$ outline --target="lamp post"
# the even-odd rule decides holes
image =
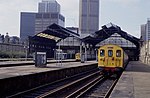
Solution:
[[[97,58],[98,54],[98,50],[96,49],[95,48],[96,54],[96,61],[98,61],[98,56]]]
[[[25,52],[25,59],[27,62],[28,50],[28,46],[26,45],[24,46]]]

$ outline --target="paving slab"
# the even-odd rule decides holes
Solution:
[[[110,96],[110,98],[150,98],[150,65],[147,65],[139,61],[130,61],[126,69],[123,73],[121,77],[115,87],[113,91]]]
[[[34,61],[32,60],[30,61],[8,61],[0,62],[0,67],[1,67],[13,64],[13,65],[17,64],[21,64],[25,66],[27,65],[25,64],[34,64]],[[75,59],[64,59],[66,60],[62,60],[62,62],[68,62],[75,61]],[[47,60],[48,63],[56,63],[58,61],[56,60]]]
[[[47,64],[47,66],[43,68],[35,67],[34,65],[28,66],[21,66],[5,67],[1,67],[0,70],[0,79],[13,77],[18,76],[26,75],[31,74],[43,72],[55,70],[58,70],[64,68],[74,67],[88,65],[92,64],[96,64],[98,62],[94,61],[88,61],[84,63],[76,62],[69,62],[60,64],[56,63]]]

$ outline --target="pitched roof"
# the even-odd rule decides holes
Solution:
[[[37,37],[49,39],[54,40],[57,42],[61,39],[64,39],[70,36],[73,36],[78,38],[79,39],[80,39],[79,34],[76,33],[69,30],[54,23],[54,24],[51,25],[47,27],[47,29],[39,33],[34,36],[33,37],[33,38],[37,38]]]
[[[103,26],[102,25],[102,29],[84,38],[81,40],[87,43],[89,43],[95,45],[104,40],[108,38],[115,33],[118,33],[119,35],[127,40],[131,41],[133,43],[138,47],[139,47],[139,41],[141,40],[133,36],[122,30],[121,29],[120,27],[111,23]]]

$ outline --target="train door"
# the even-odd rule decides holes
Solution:
[[[108,55],[106,59],[107,59],[107,66],[109,67],[113,67],[114,65],[114,58],[113,54],[114,54],[113,50],[108,49],[108,53],[107,51]]]
[[[99,64],[99,65],[104,66],[105,64],[105,51],[106,50],[102,49],[100,50],[99,51],[100,56],[99,61],[100,59]]]
[[[122,53],[121,55],[121,50],[116,50],[116,67],[120,67],[121,63],[121,57]]]

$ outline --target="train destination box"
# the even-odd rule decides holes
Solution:
[[[36,52],[35,55],[35,66],[38,67],[46,67],[47,61],[46,52]]]

